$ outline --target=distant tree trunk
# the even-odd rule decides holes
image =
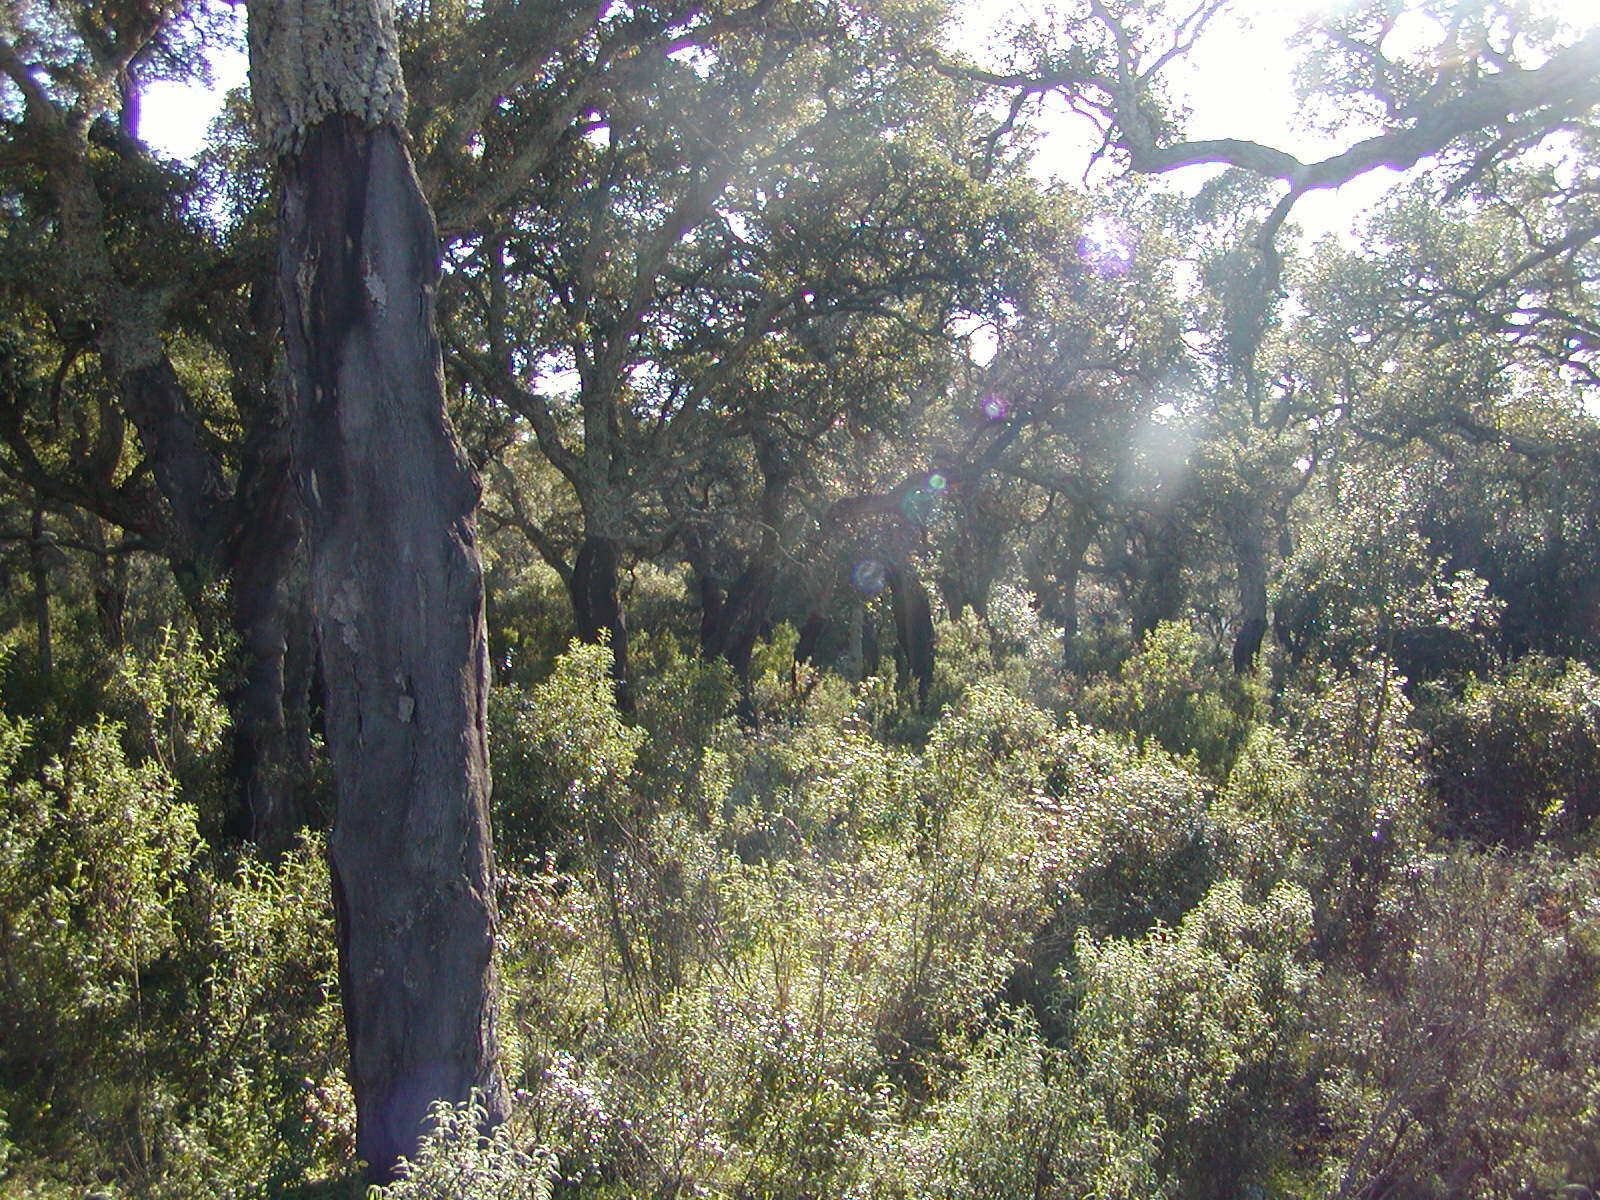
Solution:
[[[949,616],[958,621],[969,607],[981,618],[987,616],[989,599],[996,581],[1000,578],[1008,539],[997,505],[985,491],[982,476],[966,477],[952,473],[948,478],[947,502],[957,506],[953,543],[945,557],[938,585]]]
[[[698,588],[700,603],[700,620],[699,633],[702,656],[708,658],[713,656],[712,646],[718,634],[723,604],[722,590],[714,574],[707,570],[697,573]]]
[[[1233,646],[1232,660],[1235,673],[1247,674],[1253,669],[1268,627],[1267,562],[1262,514],[1252,505],[1232,522],[1230,532],[1235,551],[1240,622]]]
[[[723,607],[723,618],[708,653],[722,655],[730,664],[741,681],[748,683],[754,647],[767,623],[771,609],[777,573],[775,561],[762,554],[744,570],[729,591]]]
[[[1073,530],[1059,562],[1057,604],[1061,629],[1062,663],[1069,671],[1081,668],[1083,658],[1080,640],[1080,621],[1077,595],[1079,582],[1087,552],[1092,539],[1092,528],[1087,522]]]
[[[631,708],[631,693],[628,686],[628,642],[626,620],[620,597],[620,547],[614,538],[592,534],[586,536],[580,547],[569,584],[569,591],[579,638],[587,643],[609,642],[613,658],[613,676],[618,704],[625,711]]]
[[[257,843],[270,855],[284,850],[305,823],[304,777],[285,732],[283,656],[289,591],[302,535],[300,504],[293,478],[284,398],[274,392],[244,414],[247,427],[237,484],[230,488],[218,459],[207,446],[186,391],[166,355],[147,343],[150,331],[124,331],[105,361],[119,377],[119,395],[138,432],[160,489],[176,519],[182,550],[172,566],[182,588],[202,620],[210,618],[205,586],[224,575],[229,583],[229,624],[237,642],[233,667],[237,681],[228,691],[236,809],[225,818],[225,828]]]
[[[906,668],[907,682],[913,685],[918,702],[926,701],[932,681],[935,657],[935,639],[930,602],[925,588],[912,567],[901,563],[888,568],[887,574],[900,658]]]
[[[251,77],[258,117],[282,173],[279,279],[289,371],[296,467],[307,509],[312,602],[325,683],[325,729],[339,797],[330,848],[340,959],[340,979],[357,1113],[357,1149],[375,1183],[392,1178],[398,1157],[414,1153],[430,1103],[482,1093],[491,1120],[504,1119],[508,1098],[498,1069],[492,950],[496,923],[486,733],[487,652],[482,575],[473,514],[478,488],[445,416],[434,306],[440,251],[430,212],[418,186],[402,132],[404,101],[390,5],[382,0],[258,0],[250,9]]]
[[[864,679],[878,674],[881,666],[881,651],[872,610],[863,604],[856,612],[849,628],[850,642],[847,659],[853,665],[859,666],[859,678]]]
[[[709,609],[703,610],[702,653],[707,658],[721,656],[731,665],[745,689],[747,715],[754,715],[749,703],[749,676],[754,647],[768,621],[779,573],[782,544],[779,529],[785,515],[786,497],[795,472],[786,451],[769,430],[761,429],[753,437],[758,465],[764,480],[758,511],[760,534],[758,543],[748,562],[720,601],[713,620]]]
[[[1161,623],[1176,619],[1182,611],[1185,595],[1183,576],[1183,531],[1176,511],[1168,511],[1153,518],[1145,542],[1145,559],[1137,564],[1138,576],[1132,599],[1132,630],[1136,638],[1142,639]]]
[[[808,615],[799,632],[795,654],[796,661],[800,663],[816,663],[819,658],[823,639],[828,630],[828,620],[819,612],[813,612]]]
[[[35,615],[38,660],[41,673],[46,676],[53,674],[53,654],[47,556],[49,546],[48,535],[44,522],[44,511],[40,508],[35,508],[32,515],[31,537],[29,543],[29,560]]]
[[[91,583],[98,630],[107,649],[115,653],[122,649],[125,641],[125,619],[128,594],[128,561],[125,554],[110,555],[110,561],[96,560],[91,567]]]

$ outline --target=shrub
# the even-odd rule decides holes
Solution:
[[[1155,742],[1174,756],[1191,760],[1201,771],[1214,777],[1224,777],[1258,703],[1250,683],[1227,669],[1193,628],[1182,622],[1161,622],[1142,640],[1114,677],[1098,677],[1085,688],[1078,706],[1086,718],[1109,729],[1133,735],[1140,743]]]
[[[1394,882],[1379,911],[1386,935],[1372,965],[1363,972],[1331,976],[1318,1003],[1321,1129],[1328,1133],[1318,1188],[1323,1194],[1407,1196],[1420,1200],[1557,1195],[1584,1191],[1599,1170],[1600,1120],[1593,1105],[1600,1027],[1595,1008],[1600,971],[1600,921],[1594,864],[1460,852],[1419,865]]]
[[[1310,961],[1312,907],[1306,891],[1289,884],[1278,885],[1260,904],[1249,904],[1239,881],[1225,880],[1215,885],[1178,926],[1159,926],[1139,940],[1081,938],[1075,985],[1082,994],[1075,1016],[1073,1049],[1087,1097],[1103,1112],[1106,1127],[1124,1131],[1162,1130],[1156,1164],[1170,1192],[1193,1197],[1231,1195],[1267,1162],[1297,1075],[1294,1040],[1303,1029],[1304,999],[1317,974]]]
[[[0,719],[0,976],[0,1107],[10,1124],[20,1188],[52,1194],[53,1180],[100,1183],[150,1198],[265,1197],[328,1170],[350,1152],[352,1113],[340,1069],[332,916],[323,853],[312,841],[271,864],[209,852],[197,832],[197,815],[171,773],[186,762],[197,779],[211,777],[222,729],[216,697],[204,681],[183,680],[170,643],[152,663],[132,663],[122,675],[132,705],[145,714],[136,734],[105,720],[82,729],[35,776],[21,769],[27,727]]]
[[[1021,1195],[1043,1200],[1146,1200],[1150,1197],[1234,1195],[1270,1157],[1269,1148],[1293,1079],[1304,995],[1316,975],[1306,959],[1311,917],[1307,896],[1293,887],[1280,888],[1258,906],[1247,903],[1237,882],[1217,885],[1176,927],[1160,926],[1138,939],[1082,939],[1071,989],[1079,997],[1070,1035],[1058,1046],[1047,1043],[1027,1012],[1001,1011],[968,1055],[955,1085],[915,1125],[883,1128],[863,1140],[862,1166],[849,1195],[867,1200],[1007,1200]]]
[[[511,1123],[503,1123],[486,1134],[487,1114],[477,1098],[458,1105],[438,1101],[430,1110],[431,1125],[414,1158],[401,1160],[396,1181],[388,1186],[368,1189],[369,1200],[549,1200],[557,1165],[553,1155],[541,1148],[523,1149],[516,1142]]]
[[[1403,690],[1404,681],[1388,663],[1364,661],[1347,673],[1302,679],[1302,690],[1288,697],[1290,712],[1289,750],[1299,770],[1288,773],[1274,833],[1289,875],[1308,888],[1316,901],[1318,940],[1330,954],[1335,946],[1359,949],[1375,931],[1375,909],[1386,882],[1421,851],[1432,827],[1433,805],[1426,783],[1421,738],[1410,722],[1412,707]]]
[[[74,734],[66,754],[49,762],[40,778],[18,778],[13,768],[27,737],[25,728],[8,723],[0,733],[8,778],[0,805],[0,958],[0,1023],[9,1031],[0,1051],[12,1090],[3,1103],[19,1137],[33,1154],[66,1155],[75,1141],[133,1146],[140,1161],[151,1153],[147,1115],[152,1100],[147,1078],[151,1043],[152,973],[166,973],[181,944],[177,907],[200,851],[194,808],[177,800],[170,778],[156,762],[129,763],[123,753],[120,727],[103,722]]]
[[[559,657],[550,676],[526,691],[503,688],[492,693],[490,734],[495,773],[494,802],[497,844],[511,858],[555,846],[579,832],[615,824],[629,804],[627,784],[646,734],[622,721],[614,703],[610,648],[574,642],[566,654]]]
[[[1533,657],[1520,660],[1498,676],[1469,680],[1460,696],[1446,701],[1430,714],[1431,762],[1448,832],[1480,842],[1524,847],[1542,835],[1569,844],[1586,840],[1600,811],[1600,676],[1582,664]]]
[[[1207,789],[1203,780],[1159,747],[1141,747],[1069,720],[1043,755],[1046,795],[1052,811],[1050,825],[1060,869],[1060,899],[1071,902],[1072,921],[1099,936],[1132,936],[1158,921],[1174,922],[1203,894],[1210,881],[1210,833],[1207,820]]]

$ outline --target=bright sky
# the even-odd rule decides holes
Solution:
[[[1312,159],[1334,148],[1293,127],[1294,101],[1291,88],[1291,61],[1283,45],[1298,23],[1320,0],[1254,0],[1239,6],[1248,16],[1248,27],[1236,17],[1217,21],[1202,39],[1185,66],[1174,71],[1173,82],[1185,91],[1194,115],[1187,131],[1191,137],[1230,136],[1250,138]],[[154,84],[144,96],[143,132],[148,141],[171,154],[191,158],[203,144],[222,92],[243,82],[247,70],[243,54],[227,50],[212,61],[217,87],[214,92],[168,84]],[[1359,212],[1376,201],[1397,177],[1392,171],[1375,171],[1334,192],[1315,192],[1301,199],[1294,218],[1311,237],[1331,232],[1347,235]],[[1071,179],[1081,174],[1087,149],[1083,124],[1065,116],[1050,121],[1050,136],[1042,151],[1045,169]],[[964,45],[980,40],[1004,22],[1042,13],[1046,0],[968,0],[969,15],[959,36]],[[1600,21],[1596,0],[1546,0],[1576,28],[1586,28]],[[1180,186],[1197,186],[1207,168],[1196,168],[1175,180]],[[243,22],[243,6],[234,6],[237,21]]]
[[[191,159],[204,145],[209,125],[220,110],[223,94],[244,83],[247,73],[247,59],[242,51],[232,48],[217,48],[210,57],[215,86],[211,90],[166,82],[157,82],[147,87],[141,99],[141,134],[148,144],[169,154]],[[233,5],[230,9],[241,44],[245,14],[244,5]]]
[[[1169,69],[1172,84],[1181,91],[1192,112],[1185,134],[1191,138],[1238,137],[1284,149],[1309,162],[1336,152],[1343,146],[1295,126],[1296,101],[1292,87],[1293,61],[1286,43],[1305,18],[1335,5],[1335,0],[1240,0],[1238,14],[1215,19],[1187,59]],[[1347,238],[1362,211],[1377,203],[1402,174],[1382,168],[1361,176],[1339,189],[1309,193],[1296,204],[1293,219],[1312,240],[1330,232]],[[1049,138],[1041,148],[1041,164],[1045,170],[1073,182],[1081,176],[1095,141],[1081,120],[1063,112],[1048,119]],[[968,0],[968,16],[959,35],[963,45],[980,44],[993,29],[1044,14],[1047,0]],[[1600,24],[1600,3],[1595,0],[1545,0],[1545,6],[1578,31]],[[1178,187],[1193,188],[1219,168],[1195,167],[1168,177]]]

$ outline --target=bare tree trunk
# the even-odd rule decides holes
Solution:
[[[129,588],[127,555],[115,554],[103,559],[97,557],[91,564],[91,576],[97,626],[106,648],[114,654],[122,650],[125,640],[125,619]]]
[[[1077,671],[1083,666],[1083,648],[1080,642],[1080,619],[1078,599],[1079,583],[1086,555],[1092,540],[1092,527],[1086,522],[1075,529],[1069,537],[1058,566],[1059,593],[1057,599],[1061,629],[1062,663],[1066,669]]]
[[[1240,622],[1232,650],[1233,667],[1237,674],[1247,674],[1253,670],[1268,627],[1267,564],[1264,527],[1257,506],[1252,506],[1234,522],[1230,532],[1235,551]]]
[[[914,568],[907,564],[890,565],[887,572],[899,655],[906,669],[906,683],[913,686],[918,704],[926,701],[932,681],[935,661],[935,636],[928,594]]]
[[[704,657],[711,658],[721,655],[732,667],[741,683],[748,685],[754,647],[770,614],[778,574],[774,554],[770,557],[762,551],[745,569],[730,588],[720,611],[720,619],[710,639],[703,643]]]
[[[609,643],[613,657],[612,671],[618,707],[627,712],[631,706],[631,694],[628,687],[628,645],[626,620],[620,597],[620,549],[615,539],[591,534],[586,536],[578,552],[569,586],[577,631],[580,639],[587,643],[598,643],[604,637]]]
[[[750,676],[754,647],[767,626],[780,575],[782,541],[779,531],[784,515],[785,500],[795,472],[785,451],[769,431],[761,430],[754,436],[756,455],[764,481],[759,510],[760,536],[754,552],[717,606],[714,617],[710,608],[703,608],[701,654],[708,659],[722,656],[732,667],[741,685],[741,717],[748,722],[755,718]]]
[[[440,246],[399,127],[405,109],[390,5],[380,0],[259,0],[251,9],[252,84],[263,131],[280,158],[282,185],[279,276],[290,375],[296,466],[307,508],[312,601],[325,680],[326,733],[339,796],[330,852],[338,926],[341,987],[357,1113],[357,1150],[374,1182],[391,1179],[399,1156],[414,1153],[430,1103],[481,1093],[491,1120],[504,1119],[508,1101],[498,1066],[492,954],[496,916],[490,831],[486,711],[488,667],[482,575],[473,514],[478,488],[446,417],[434,309]]]
[[[47,677],[53,674],[53,654],[47,557],[49,542],[42,508],[35,508],[32,515],[31,538],[29,545],[29,558],[36,626],[38,660],[41,674]]]
[[[1182,572],[1183,564],[1182,529],[1177,512],[1170,510],[1152,517],[1146,532],[1144,561],[1138,564],[1138,576],[1132,592],[1132,631],[1136,639],[1142,639],[1163,622],[1174,620],[1181,614],[1185,597],[1185,587]]]

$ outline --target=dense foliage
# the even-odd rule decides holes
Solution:
[[[1306,116],[1356,156],[1289,166],[1265,146],[1187,142],[1170,70],[1221,6],[1067,2],[1003,30],[989,52],[953,43],[950,13],[932,1],[585,4],[439,2],[399,6],[414,158],[444,238],[438,319],[452,420],[479,479],[489,635],[500,1038],[513,1115],[492,1131],[478,1105],[443,1105],[388,1200],[734,1197],[806,1200],[1574,1197],[1600,1191],[1600,43],[1521,0],[1375,0],[1307,21],[1298,49]],[[360,1196],[327,835],[333,808],[306,575],[274,356],[270,171],[235,95],[195,164],[167,160],[140,140],[139,88],[199,74],[230,28],[219,7],[4,0],[0,48],[0,1195],[17,1199]],[[1393,166],[1428,158],[1345,238],[1296,239],[1293,202],[1358,170],[1373,136]],[[1085,178],[1044,180],[1038,118],[1052,95],[1097,126],[1105,142]],[[1229,168],[1185,191],[1162,173],[1206,160]],[[1510,77],[1521,97],[1484,109],[1483,92]]]

